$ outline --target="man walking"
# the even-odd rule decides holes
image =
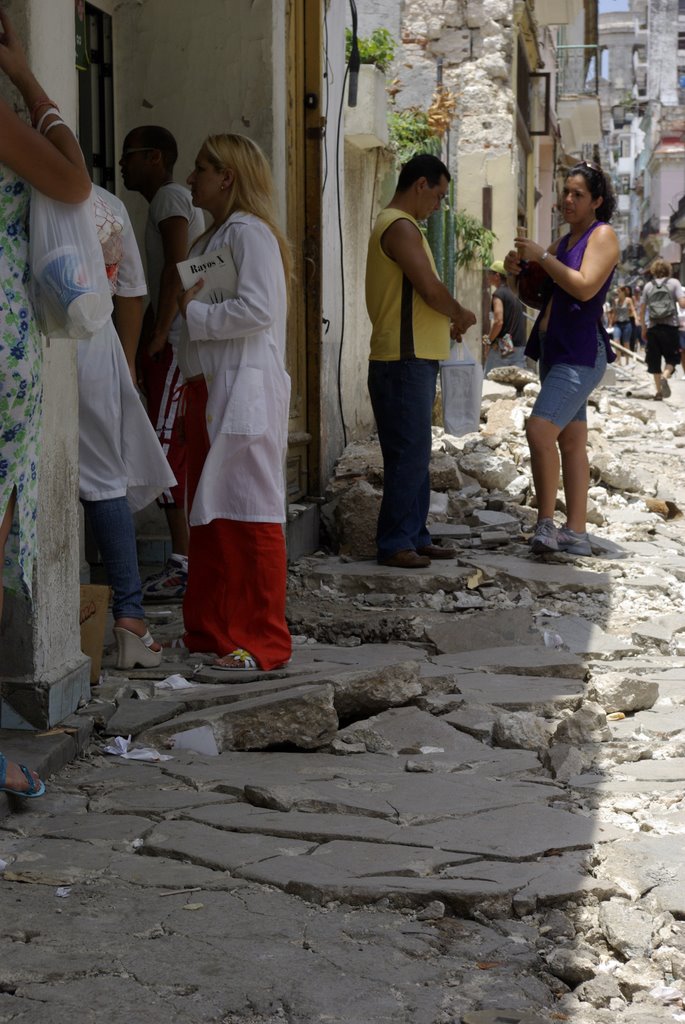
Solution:
[[[435,155],[417,155],[402,167],[393,199],[378,217],[369,242],[366,272],[366,302],[372,328],[368,383],[384,464],[383,494],[377,529],[377,559],[379,564],[403,568],[419,568],[429,565],[431,558],[453,558],[454,551],[433,544],[426,523],[430,499],[431,421],[439,362],[449,355],[450,335],[460,337],[477,319],[456,301],[438,277],[430,249],[418,224],[439,208],[447,193],[450,176],[446,167]]]
[[[503,261],[495,261],[489,268],[487,274],[487,285],[494,289],[491,301],[492,318],[489,333],[483,336],[483,341],[486,352],[484,374],[497,367],[516,366],[525,367],[525,356],[524,352],[526,343],[525,324],[522,303],[507,285],[507,276]]]
[[[176,141],[170,132],[160,126],[141,126],[132,130],[125,139],[120,164],[124,184],[127,189],[140,192],[149,203],[145,242],[150,303],[146,311],[139,351],[140,383],[146,395],[148,412],[178,483],[176,487],[163,493],[157,501],[165,514],[171,538],[172,553],[162,571],[148,578],[142,587],[145,600],[181,599],[185,593],[187,574],[188,529],[184,506],[186,458],[185,446],[175,429],[180,387],[183,383],[175,357],[179,326],[177,300],[180,284],[175,263],[186,259],[190,243],[204,231],[204,220],[200,211],[193,206],[189,190],[173,181],[173,170],[178,154]]]

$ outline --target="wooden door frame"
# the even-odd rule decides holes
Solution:
[[[293,242],[297,277],[292,298],[288,345],[290,351],[304,357],[305,386],[306,464],[306,495],[319,496],[322,490],[321,471],[321,426],[322,238],[321,222],[322,216],[323,120],[321,104],[323,76],[322,52],[323,40],[323,0],[288,0],[287,17],[287,54],[288,122],[285,130],[288,157],[287,180],[287,219],[289,236]],[[303,443],[303,436],[291,437],[291,443]]]

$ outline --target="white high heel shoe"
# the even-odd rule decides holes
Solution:
[[[145,668],[151,668],[159,666],[162,660],[163,650],[156,651],[152,650],[152,646],[155,642],[148,629],[143,636],[139,636],[131,631],[122,627],[113,627],[118,650],[117,669],[126,669],[138,667]]]

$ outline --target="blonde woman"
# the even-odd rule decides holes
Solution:
[[[286,454],[290,380],[285,368],[287,285],[292,270],[288,243],[277,226],[271,170],[259,146],[241,134],[210,135],[202,145],[188,180],[194,205],[210,213],[212,224],[191,248],[191,256],[226,249],[228,299],[214,304],[197,300],[202,281],[180,295],[178,304],[185,322],[179,348],[179,365],[185,378],[185,428],[188,447],[187,504],[190,528],[188,585],[184,601],[185,645],[192,651],[216,652],[218,667],[238,673],[256,669],[269,670],[285,664],[291,656],[291,640],[285,619],[286,551],[282,525],[285,519],[284,459]]]

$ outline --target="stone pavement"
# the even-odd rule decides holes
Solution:
[[[595,558],[534,560],[524,540],[531,510],[491,487],[469,492],[469,514],[435,523],[434,534],[457,548],[457,559],[417,571],[387,570],[367,561],[319,555],[292,566],[289,616],[296,643],[292,663],[279,672],[227,676],[212,669],[208,659],[170,649],[160,670],[118,673],[108,653],[101,683],[64,732],[42,737],[2,737],[3,748],[38,763],[84,749],[81,757],[51,777],[47,797],[20,805],[0,821],[1,907],[0,1021],[182,1024],[338,1024],[533,1024],[565,1020],[583,1024],[643,1024],[684,1019],[685,957],[682,833],[685,829],[685,544],[680,521],[649,511],[644,494],[606,484],[606,517],[594,534]],[[647,433],[621,468],[647,475],[663,436]],[[105,754],[104,745],[127,736],[169,760],[137,761]],[[150,608],[155,636],[169,640],[181,631],[179,608]],[[169,691],[158,683],[180,673],[193,686]]]

